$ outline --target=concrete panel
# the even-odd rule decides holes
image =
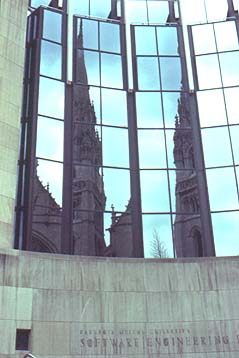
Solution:
[[[12,248],[12,235],[9,235],[9,231],[13,232],[13,211],[15,199],[15,190],[16,184],[18,151],[19,141],[20,113],[22,92],[24,53],[27,7],[28,0],[9,0],[0,2],[0,96],[0,166],[1,176],[0,189],[0,248],[8,247]],[[10,206],[12,213],[9,213]],[[8,197],[7,204],[5,198]],[[5,214],[3,212],[5,207]]]
[[[168,261],[135,259],[107,259],[22,252],[14,250],[2,250],[0,257],[0,278],[4,284],[0,290],[0,321],[3,326],[7,322],[11,323],[7,328],[10,339],[0,353],[5,355],[8,349],[10,357],[14,350],[16,328],[31,329],[30,348],[35,355],[41,357],[57,356],[62,358],[85,357],[133,357],[196,358],[201,357],[218,358],[236,358],[239,353],[239,328],[238,299],[239,294],[238,283],[233,282],[239,273],[239,258],[214,258],[187,260],[172,260]],[[130,279],[124,282],[123,276],[129,271]],[[16,357],[21,358],[21,353],[17,352]],[[142,275],[140,281],[139,271]]]
[[[8,356],[12,354],[15,354],[15,334],[16,328],[14,320],[0,320],[0,330],[1,334],[0,355],[2,354],[4,355],[5,354]]]
[[[29,288],[17,288],[17,299],[16,316],[18,321],[22,321],[20,320],[26,321],[26,320],[31,322],[32,320],[32,308],[33,294],[33,290]],[[22,328],[19,325],[18,328]],[[23,326],[23,325],[24,324],[20,325]]]
[[[0,223],[0,232],[1,244],[1,248],[9,248],[9,245],[10,243],[12,247],[13,239],[13,227],[12,223],[10,224],[5,223],[1,222]],[[0,197],[1,199],[1,195]]]
[[[70,324],[62,322],[53,323],[45,322],[33,322],[31,337],[31,341],[32,349],[33,353],[37,355],[45,354],[49,356],[50,355],[65,355],[70,354]]]
[[[16,294],[17,290],[16,287],[14,287],[0,286],[0,319],[3,320],[15,320],[16,318],[16,311],[17,299]]]

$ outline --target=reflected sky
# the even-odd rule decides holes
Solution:
[[[166,168],[166,161],[165,144],[164,131],[152,130],[138,130],[139,155],[140,169],[151,168]]]
[[[152,170],[150,171],[145,170],[141,170],[140,174],[141,188],[142,210],[144,212],[170,212],[168,189],[168,185],[167,172],[163,170],[159,171]]]
[[[211,54],[213,55],[208,55],[200,56],[196,57],[197,71],[198,75],[199,89],[203,89],[218,88],[222,86],[220,74],[220,71],[218,59],[217,55]]]
[[[49,192],[51,193],[53,197],[60,206],[62,206],[62,197],[63,175],[63,164],[58,163],[45,160],[42,160],[38,159],[37,162],[38,166],[37,167],[37,174],[40,180],[45,187],[49,184]]]
[[[61,42],[62,36],[62,14],[51,11],[44,10],[44,17],[43,34],[43,38],[57,42]]]
[[[64,118],[64,83],[59,81],[54,80],[42,77],[40,77],[39,94],[38,113],[44,115],[62,119]]]
[[[111,211],[111,206],[114,205],[116,211],[120,211],[124,212],[129,201],[130,197],[130,179],[128,170],[112,169],[104,168],[103,176],[105,195],[106,193],[106,210]]]
[[[214,238],[216,251],[216,256],[238,256],[239,250],[239,242],[238,238],[239,226],[239,212],[230,212],[228,213],[224,213],[212,214],[212,218]]]
[[[223,168],[211,169],[206,171],[208,188],[210,204],[211,211],[230,210],[238,209],[238,195],[237,193],[234,169],[231,167],[227,168]]]
[[[37,122],[37,137],[36,156],[48,159],[59,161],[63,161],[63,150],[64,128],[64,122],[39,116]]]
[[[239,92],[239,88],[237,87],[233,88],[228,88],[224,90],[226,103],[226,107],[228,116],[228,120],[230,124],[234,124],[239,123],[239,117],[238,104]]]
[[[226,19],[227,15],[227,0],[217,0],[215,7],[215,0],[194,0],[193,2],[190,0],[180,0],[181,9],[182,11],[184,20],[186,24],[190,24],[203,22],[207,22]]]
[[[197,95],[200,121],[201,127],[207,127],[223,125],[227,125],[227,116],[224,99],[223,91],[220,89],[216,90],[202,91],[198,91]],[[210,103],[210,106],[207,104]]]
[[[62,77],[62,47],[59,45],[46,41],[42,40],[41,45],[41,57],[40,70],[40,74],[51,77],[59,79],[63,78]]]
[[[108,89],[102,89],[102,120],[103,124],[108,124],[122,126],[127,126],[127,111],[126,94],[124,91],[120,91]],[[114,108],[114,111],[112,111],[112,108]]]
[[[158,128],[163,127],[163,117],[161,99],[161,94],[157,92],[140,92],[136,93],[136,101],[137,119],[138,127],[147,128]]]
[[[106,166],[129,167],[129,160],[128,137],[128,132],[126,129],[103,127],[102,130],[102,134],[103,156],[103,164]]]
[[[232,165],[232,155],[229,136],[228,127],[220,127],[218,128],[210,128],[202,130],[202,137],[204,153],[205,163],[205,167],[212,167],[228,165]],[[216,149],[216,156],[215,153],[215,147]]]

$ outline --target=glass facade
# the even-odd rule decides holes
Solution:
[[[180,257],[236,255],[238,250],[237,228],[238,222],[238,173],[237,136],[239,124],[237,102],[239,76],[237,67],[238,45],[238,33],[237,4],[230,0],[219,1],[215,8],[210,0],[191,1],[144,0],[37,1],[31,0],[26,46],[26,58],[22,120],[22,135],[19,166],[19,181],[15,246],[21,249],[84,255],[140,257]]]

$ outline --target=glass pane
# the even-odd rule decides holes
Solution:
[[[158,51],[159,55],[177,55],[178,53],[178,45],[177,32],[177,28],[175,27],[157,27],[157,35]]]
[[[49,0],[31,0],[31,6],[34,7],[38,7],[42,5],[48,6],[47,5],[49,4]]]
[[[162,85],[162,89],[167,90],[176,90],[181,89],[182,86],[181,81],[182,76],[181,71],[181,66],[180,59],[178,58],[165,58],[161,57],[160,60],[161,73]]]
[[[178,93],[163,93],[163,103],[164,113],[165,127],[168,128],[175,128],[175,121],[176,121],[175,117],[178,113],[178,102],[180,98],[180,94]]]
[[[115,52],[120,53],[120,31],[119,33],[120,27],[118,26],[120,25],[103,22],[101,22],[100,25],[100,50],[103,51]]]
[[[211,169],[206,171],[207,177],[208,190],[210,203],[210,207],[212,211],[229,210],[238,209],[238,198],[234,170],[231,166],[231,168],[225,168]]]
[[[103,135],[102,133],[103,151],[103,161],[104,165],[108,166],[129,167],[129,160],[128,137],[128,132],[126,129],[114,128],[109,128],[105,127],[102,129]]]
[[[95,202],[92,193],[86,190],[84,191],[79,191],[73,194],[75,197],[73,201],[73,206],[76,206],[73,212],[73,223],[72,228],[74,240],[74,254],[82,255],[87,256],[87,255],[98,256],[104,256],[105,252],[104,232],[103,221],[103,211],[97,208],[95,211],[91,210],[77,209],[81,207],[81,204],[85,203],[87,208],[86,201],[82,200],[82,203],[79,199],[84,198],[91,197],[91,202],[94,206]]]
[[[103,18],[108,18],[111,11],[111,0],[101,0],[99,3],[99,0],[90,0],[90,16],[93,16]]]
[[[233,126],[230,126],[230,132],[232,143],[233,153],[235,164],[239,165],[239,126],[237,125]]]
[[[78,19],[78,24],[79,28],[78,33],[79,31],[79,35],[81,35],[81,27],[82,25],[83,33],[83,38],[82,36],[83,41],[81,42],[83,42],[82,46],[83,48],[94,49],[98,50],[99,46],[98,45],[98,23],[97,21],[82,19]]]
[[[237,87],[235,88],[229,88],[224,90],[226,102],[226,106],[227,110],[228,120],[230,124],[234,124],[239,123],[239,111],[238,104],[239,92],[239,88]]]
[[[235,10],[239,10],[239,0],[233,0],[234,8]]]
[[[181,178],[183,178],[188,173],[185,171],[180,171],[182,170],[177,171],[173,170],[170,170],[169,173],[170,186],[170,190],[171,204],[172,212],[180,212],[181,210],[180,200],[177,200],[181,198],[180,197],[179,195],[176,195],[177,186],[176,186],[178,181],[179,182]],[[180,192],[180,184],[178,187]]]
[[[170,219],[170,215],[143,215],[143,229],[144,245],[144,249],[145,257],[148,258],[153,257],[158,258],[162,258],[173,257],[172,231],[171,221]]]
[[[110,234],[106,234],[105,235],[107,242],[111,241],[110,242],[111,246],[107,248],[107,256],[120,257],[133,257],[133,245],[132,238],[133,240],[132,231],[132,221],[130,209],[130,204],[126,210],[123,213],[119,213],[114,210],[114,207],[112,210],[111,218],[105,213],[105,232]],[[108,239],[108,235],[111,237]]]
[[[204,129],[201,131],[202,135],[203,146],[205,163],[206,167],[217,166],[232,165],[232,156],[230,143],[228,131],[228,127],[223,127],[219,128],[214,128]]]
[[[74,120],[83,122],[83,124],[93,124],[100,123],[101,119],[100,102],[100,89],[96,87],[82,86],[83,85],[74,84],[73,89],[73,112]],[[89,100],[92,106],[88,106],[88,102]],[[86,108],[86,103],[87,105],[87,111]]]
[[[113,223],[112,216],[112,214],[106,213],[104,213],[104,237],[106,245],[107,246],[111,245],[110,244],[110,231],[106,229],[109,229]]]
[[[238,40],[236,28],[235,23],[234,21],[229,21],[227,22],[223,22],[214,24],[217,42],[218,52],[223,51],[238,50]]]
[[[169,168],[175,168],[175,165],[179,169],[190,169],[188,173],[191,173],[194,167],[194,163],[193,144],[192,131],[184,129],[177,128],[175,131],[171,130],[166,130],[167,149],[168,163]]]
[[[139,156],[140,168],[166,168],[166,162],[165,143],[164,132],[156,130],[138,130],[138,134]]]
[[[78,50],[77,53],[77,60],[76,75],[76,79],[82,83],[85,84],[99,85],[99,55],[97,52],[87,51]]]
[[[137,119],[138,127],[147,128],[162,128],[163,126],[162,108],[161,101],[161,94],[157,92],[137,92],[136,95],[136,101]]]
[[[101,84],[102,86],[119,88],[123,88],[122,67],[121,58],[122,57],[118,55],[108,54],[101,53]]]
[[[145,0],[141,1],[135,0],[129,0],[127,3],[127,16],[129,23],[147,23],[147,13],[146,2]]]
[[[44,160],[37,159],[37,178],[45,189],[46,193],[44,194],[48,195],[48,198],[41,198],[44,199],[42,204],[51,206],[51,202],[53,202],[53,207],[60,209],[62,205],[62,194],[63,172],[63,164]],[[38,183],[38,188],[40,185]],[[50,199],[50,203],[49,202]]]
[[[223,213],[212,214],[212,219],[214,238],[216,252],[216,256],[237,256],[239,251],[239,242],[238,238],[239,226],[239,212],[233,212],[227,213],[225,212]],[[230,233],[230,235],[227,234]]]
[[[91,87],[93,86],[89,87],[89,93],[91,102],[96,116],[96,119],[97,123],[100,123],[101,119],[101,113],[100,96],[100,89],[96,87]]]
[[[156,57],[138,57],[137,61],[138,69],[138,83],[139,89],[144,90],[149,90],[160,89],[159,76],[158,62],[158,58]]]
[[[174,233],[174,238],[175,246],[177,257],[202,257],[203,255],[202,234],[202,230],[200,216],[199,214],[184,215],[180,214],[176,214],[174,217],[174,227],[173,225]]]
[[[192,0],[184,0],[184,1],[180,3],[180,5],[182,13],[182,17],[184,18],[185,24],[191,24],[201,22],[207,22],[207,20],[205,10],[205,5],[204,0],[194,0],[192,3]]]
[[[207,16],[208,21],[221,20],[226,19],[227,17],[228,7],[227,0],[217,0],[216,7],[215,5],[215,1],[213,0],[206,0],[206,4]]]
[[[40,77],[39,92],[38,113],[44,115],[52,117],[64,119],[64,83],[56,80],[52,80],[47,78]]]
[[[216,49],[215,37],[214,34],[213,25],[209,24],[202,24],[204,25],[194,26],[192,27],[193,37],[194,46],[195,54],[204,54],[208,53],[217,52]]]
[[[140,174],[141,188],[142,210],[144,212],[169,212],[170,209],[169,204],[168,183],[167,176],[167,172],[162,170],[163,171],[157,171],[153,170],[149,171],[144,170],[144,171],[141,170]]]
[[[32,202],[33,206],[32,215],[32,231],[31,250],[41,252],[59,253],[61,249],[61,233],[62,211],[61,207],[62,187],[62,164],[54,163],[46,161],[38,160],[35,177],[34,177]]]
[[[43,117],[38,117],[37,128],[37,135],[36,156],[39,157],[60,161],[63,161],[63,146],[64,126],[64,122],[56,120]]]
[[[80,15],[89,15],[89,0],[80,1],[78,0],[70,0],[69,3],[69,14]]]
[[[115,211],[125,211],[127,205],[130,199],[130,181],[129,170],[109,169],[104,168],[104,187],[106,198],[106,210],[111,210],[113,204]],[[119,196],[119,188],[124,188],[124,190],[121,190]]]
[[[234,86],[239,85],[239,69],[238,65],[239,61],[239,52],[237,51],[238,52],[224,53],[219,54],[222,76],[223,85],[226,86]]]
[[[62,34],[62,15],[58,13],[51,11],[44,10],[44,20],[43,33],[43,37],[50,40],[58,42],[61,42]]]
[[[114,90],[106,89],[102,89],[102,121],[104,124],[108,124],[122,126],[127,126],[127,110],[126,93],[123,91]]]
[[[136,26],[135,28],[136,48],[136,54],[139,55],[157,55],[156,42],[155,31],[155,27],[141,26]]]
[[[169,14],[168,2],[164,1],[157,1],[157,2],[154,0],[149,0],[147,1],[148,9],[149,23],[159,23],[161,24],[166,23],[168,18]]]
[[[199,112],[200,121],[201,127],[207,127],[216,126],[220,125],[227,124],[226,112],[224,100],[223,91],[221,90],[211,90],[209,91],[201,91],[197,92],[197,96]]]
[[[221,83],[219,65],[217,55],[207,55],[203,56],[200,56],[196,57],[197,69],[199,85],[200,90],[201,89],[214,88],[221,87]]]
[[[41,55],[40,70],[40,74],[55,78],[61,79],[62,75],[62,49],[60,45],[54,44],[47,41],[42,40],[41,45]]]

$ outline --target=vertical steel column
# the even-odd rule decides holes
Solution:
[[[64,126],[64,163],[63,186],[63,201],[62,224],[61,251],[61,253],[66,254],[73,254],[73,248],[72,225],[73,222],[72,217],[72,94],[73,88],[71,83],[67,83],[65,86],[65,103]]]
[[[142,224],[140,185],[139,167],[138,148],[137,132],[136,117],[136,111],[135,94],[133,90],[129,90],[127,96],[128,118],[129,143],[130,165],[131,192],[131,199],[132,207],[131,211],[132,219],[133,245],[133,257],[144,257],[143,239]]]
[[[34,181],[33,179],[35,174],[36,168],[36,161],[35,157],[36,149],[36,141],[37,121],[38,105],[39,83],[40,61],[40,50],[42,33],[43,25],[43,8],[39,8],[36,12],[38,20],[36,37],[34,49],[34,53],[35,57],[31,60],[34,62],[34,67],[31,73],[32,88],[32,99],[29,110],[28,130],[27,137],[26,168],[26,179],[24,189],[24,210],[25,212],[23,224],[23,237],[22,250],[31,250],[32,228],[33,204],[32,206],[33,191]]]
[[[141,194],[140,191],[140,178],[139,167],[138,146],[137,126],[136,117],[136,106],[135,91],[137,80],[136,62],[135,62],[133,57],[133,77],[134,89],[128,89],[127,94],[128,119],[129,141],[130,166],[131,180],[131,191],[132,213],[132,221],[133,243],[133,257],[144,257],[143,235],[142,224]],[[131,26],[131,36],[132,54],[135,54],[135,42],[133,29]]]

